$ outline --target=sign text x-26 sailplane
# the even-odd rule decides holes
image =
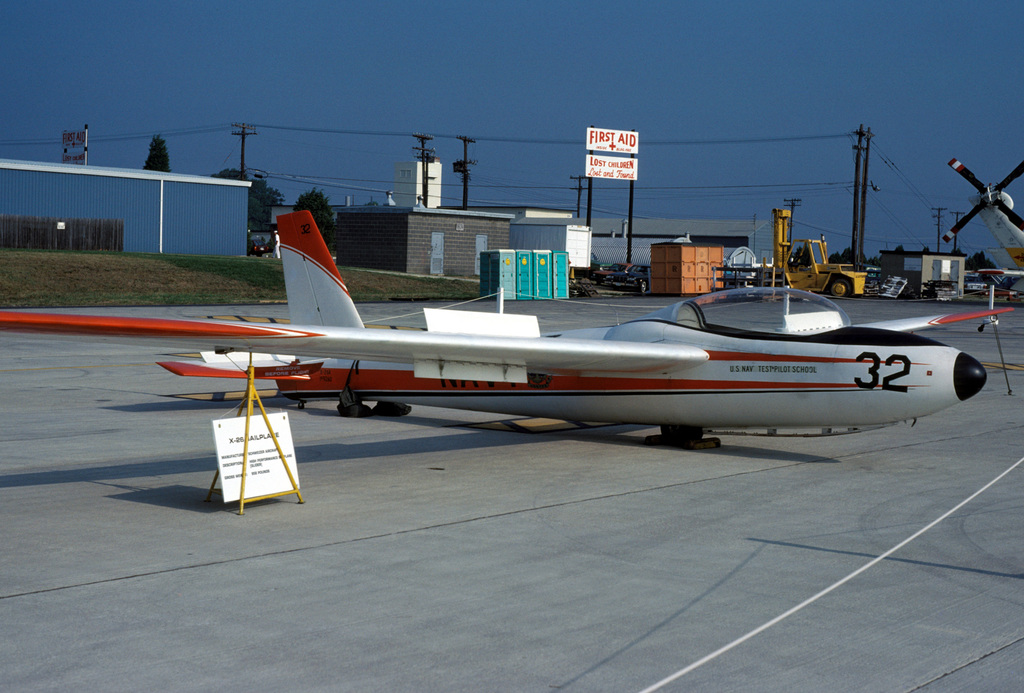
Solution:
[[[460,311],[431,311],[426,332],[366,329],[309,212],[296,212],[278,218],[291,325],[269,325],[219,321],[48,314],[0,311],[0,330],[122,340],[151,340],[219,352],[255,352],[257,376],[276,379],[282,392],[298,400],[344,393],[343,400],[417,404],[583,421],[659,425],[670,440],[697,440],[707,428],[851,427],[896,422],[931,414],[975,395],[986,382],[984,367],[970,355],[910,332],[996,314],[1009,308],[915,318],[853,326],[838,305],[811,293],[779,288],[740,289],[709,294],[671,305],[625,324],[540,335],[535,319]],[[238,366],[228,362],[201,365],[163,364],[184,375],[238,375]]]

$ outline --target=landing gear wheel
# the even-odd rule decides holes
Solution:
[[[339,416],[349,418],[361,418],[373,416],[374,412],[370,407],[361,403],[346,405],[339,403],[337,407]]]
[[[340,416],[348,418],[360,418],[372,416],[374,412],[370,407],[362,403],[360,399],[352,392],[350,388],[346,387],[339,395],[339,402],[337,409]]]
[[[394,402],[378,402],[372,410],[374,415],[389,417],[399,417],[407,415],[411,412],[411,406],[402,403]]]
[[[661,435],[648,436],[645,440],[645,445],[666,445],[691,450],[711,449],[721,447],[721,440],[715,437],[703,438],[703,428],[681,425],[661,425]]]

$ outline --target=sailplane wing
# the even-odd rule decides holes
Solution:
[[[516,337],[380,330],[358,328],[291,325],[268,325],[206,320],[169,319],[0,311],[0,331],[31,333],[119,342],[148,342],[176,347],[285,353],[299,356],[412,363],[419,376],[518,382],[526,382],[526,372],[584,375],[604,375],[620,373],[657,376],[687,369],[707,361],[707,351],[691,345],[541,337]]]

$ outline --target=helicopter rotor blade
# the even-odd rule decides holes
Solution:
[[[994,188],[994,190],[999,191],[1003,190],[1008,184],[1024,173],[1024,160],[1019,165],[998,184]]]
[[[950,242],[957,233],[978,213],[983,206],[980,202],[965,215],[959,219],[956,223],[943,237],[944,242]]]
[[[948,164],[980,192],[984,193],[987,189],[968,168],[954,157]]]
[[[1009,221],[1020,230],[1024,231],[1024,220],[1000,199],[996,199],[993,204],[1008,217]]]

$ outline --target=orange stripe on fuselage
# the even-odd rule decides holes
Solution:
[[[646,391],[719,391],[742,390],[797,390],[820,389],[846,390],[858,387],[852,381],[839,383],[798,381],[674,379],[617,377],[537,376],[526,383],[515,383],[446,379],[432,379],[416,378],[411,370],[387,369],[360,369],[352,373],[350,381],[348,369],[323,369],[317,374],[312,374],[308,382],[277,381],[282,392],[325,392],[342,391],[347,381],[353,391],[381,393],[394,392],[424,394],[458,391],[471,391],[497,393],[583,392],[604,393]]]
[[[813,356],[789,354],[769,354],[757,352],[744,352],[728,351],[706,350],[710,361],[747,361],[770,362],[813,363],[854,363],[857,359],[849,358],[841,358],[826,356]]]

